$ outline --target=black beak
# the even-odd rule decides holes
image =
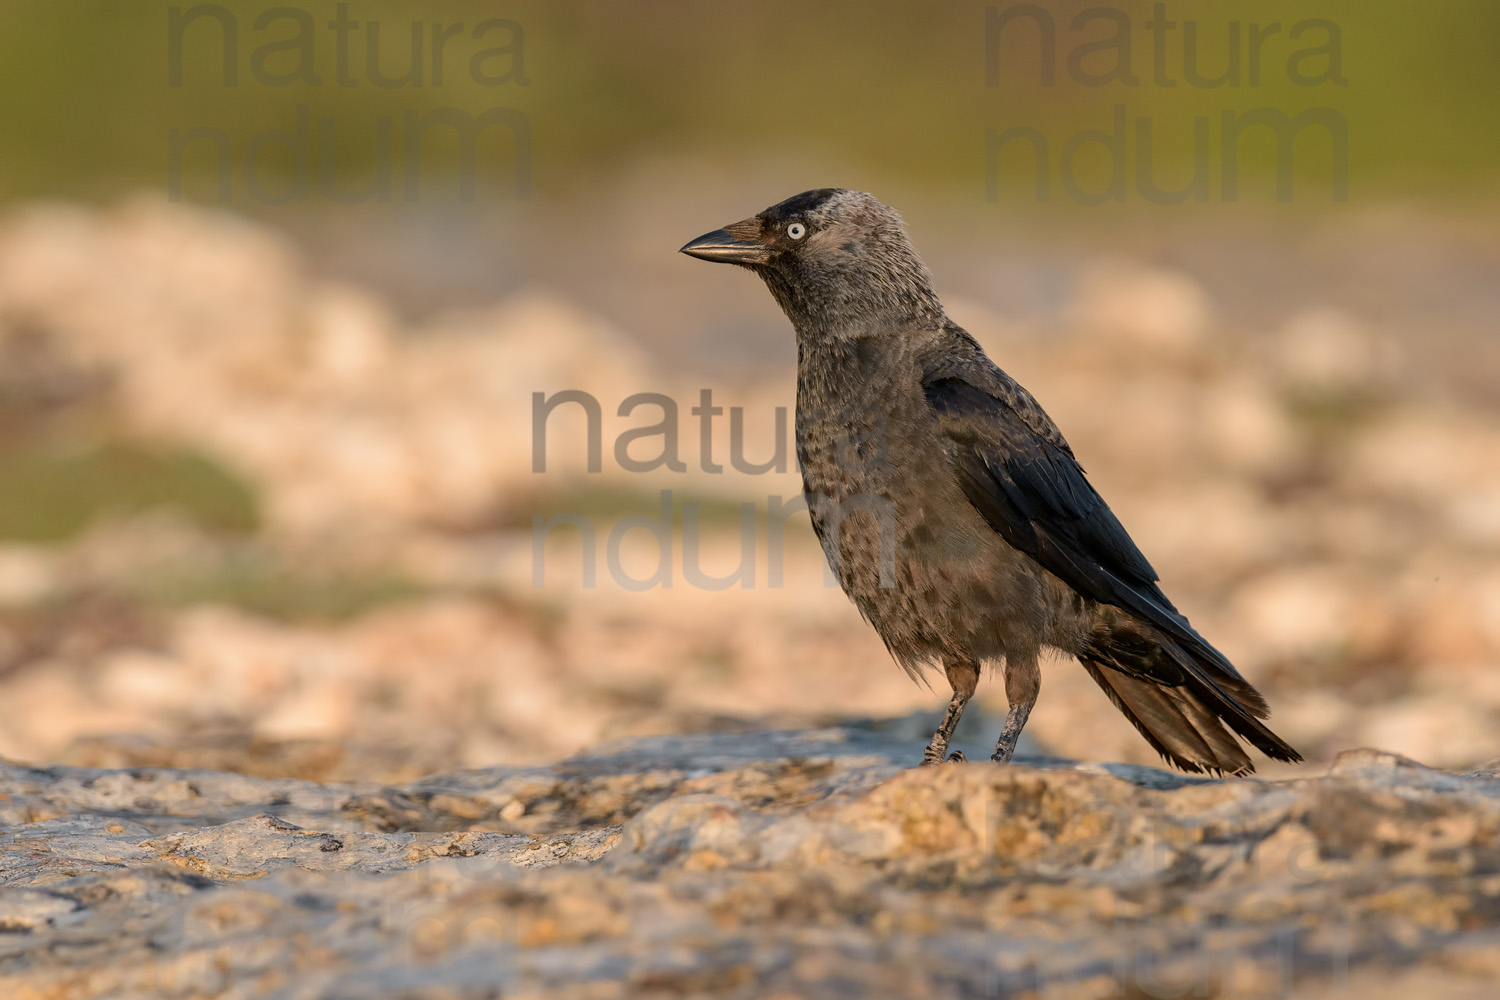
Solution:
[[[739,238],[723,228],[698,237],[682,247],[680,252],[696,258],[714,262],[734,263],[743,265],[765,263],[770,257],[770,249],[758,242]]]

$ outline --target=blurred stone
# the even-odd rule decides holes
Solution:
[[[1500,551],[1500,484],[1480,488],[1472,493],[1453,497],[1448,505],[1448,516],[1455,532],[1462,538]]]
[[[1276,335],[1276,362],[1281,376],[1292,386],[1302,391],[1321,393],[1346,393],[1379,387],[1392,377],[1399,363],[1394,344],[1374,337],[1347,311],[1332,307],[1315,307],[1294,315]]]
[[[1248,583],[1237,596],[1233,612],[1256,659],[1284,659],[1311,661],[1366,655],[1388,642],[1396,624],[1389,605],[1382,607],[1379,590],[1330,566],[1308,566],[1272,572]]]
[[[1383,707],[1381,712],[1365,721],[1358,736],[1359,741],[1395,750],[1406,755],[1436,762],[1445,767],[1471,767],[1500,753],[1500,740],[1496,736],[1500,713],[1496,706],[1453,699],[1447,691],[1411,697]]]
[[[1242,376],[1223,379],[1205,395],[1204,429],[1208,439],[1205,450],[1229,468],[1259,475],[1269,474],[1287,466],[1297,454],[1298,442],[1284,409],[1261,381],[1252,377]]]
[[[1128,503],[1115,506],[1118,514],[1160,572],[1175,580],[1189,574],[1196,581],[1216,582],[1277,561],[1285,541],[1286,525],[1278,510],[1263,502],[1251,489],[1232,480],[1214,479],[1203,482],[1183,483],[1158,495],[1130,498]]]
[[[1081,276],[1069,314],[1071,324],[1085,332],[1126,342],[1132,347],[1169,355],[1182,355],[1199,346],[1207,333],[1212,308],[1206,292],[1191,279],[1182,274],[1118,260],[1096,265]]]
[[[1418,624],[1406,641],[1411,654],[1425,662],[1441,666],[1444,673],[1458,667],[1500,664],[1500,649],[1493,620],[1493,572],[1484,560],[1473,566],[1434,559],[1430,557],[1419,562],[1415,561],[1401,581],[1401,596],[1409,608],[1409,617]],[[1455,678],[1457,691],[1465,690],[1462,680]]]
[[[1351,442],[1347,455],[1341,456],[1352,489],[1363,492],[1371,491],[1404,500],[1447,505],[1475,496],[1488,496],[1500,482],[1500,429],[1479,415],[1434,408],[1428,411],[1412,410],[1395,413],[1381,420]]]
[[[395,321],[380,301],[360,290],[344,287],[322,287],[312,291],[307,306],[311,361],[315,370],[335,383],[355,384],[380,377],[394,350]]]
[[[59,560],[54,553],[40,546],[5,544],[0,546],[0,606],[24,605],[41,600],[54,594],[60,587],[59,572]]]

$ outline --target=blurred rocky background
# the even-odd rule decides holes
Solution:
[[[190,767],[280,781],[410,784],[467,768],[540,767],[607,739],[847,726],[919,755],[946,698],[908,681],[824,572],[805,514],[775,514],[800,488],[794,466],[753,474],[731,464],[731,408],[742,410],[742,461],[761,465],[778,454],[777,408],[792,407],[795,348],[786,322],[753,276],[677,256],[681,243],[806,188],[833,185],[867,189],[900,208],[953,316],[1045,404],[1182,609],[1269,698],[1275,728],[1309,757],[1304,769],[1263,767],[1273,779],[1323,772],[1340,752],[1367,745],[1444,769],[1482,770],[1500,751],[1500,116],[1497,6],[1475,0],[1417,12],[1393,2],[1165,6],[1176,24],[1159,56],[1149,24],[1163,5],[1127,2],[1079,25],[1086,3],[1053,3],[995,30],[1000,5],[440,3],[150,5],[9,0],[0,19],[0,758],[93,768]],[[1086,761],[1156,764],[1148,748],[1074,663],[1049,663],[1024,750]],[[675,400],[681,470],[623,468],[620,435],[662,419],[654,404],[620,415],[623,400],[649,391]],[[1226,190],[1222,114],[1331,112],[1347,131],[1347,160],[1320,126],[1283,140],[1247,131]],[[20,829],[112,805],[47,797],[48,773],[14,770],[6,823]],[[600,471],[577,403],[551,413],[540,473],[533,395],[586,391],[601,407]],[[1000,685],[985,681],[957,742],[984,758],[1005,709]],[[411,137],[408,116],[476,114],[509,113],[467,152],[455,132]],[[987,161],[986,132],[1033,127],[1050,146],[1045,201],[1024,143]],[[1193,129],[1209,128],[1204,194],[1169,205],[1140,193],[1143,161],[1163,189],[1181,189],[1201,169]],[[661,797],[641,776],[622,802],[573,825],[607,833]],[[534,835],[503,795],[462,815],[467,829]],[[1059,153],[1125,108],[1123,145],[1084,141],[1065,184]],[[693,409],[707,389],[721,408],[706,447]],[[421,817],[366,829],[453,830],[457,819]],[[643,523],[661,517],[668,490],[668,552]],[[1084,205],[1122,170],[1121,199]],[[1253,76],[1249,37],[1274,22]],[[623,454],[649,460],[663,443],[649,435]],[[140,838],[173,827],[142,810]],[[1123,18],[1125,45],[1095,47]]]
[[[784,362],[755,373],[695,370],[652,341],[545,287],[419,320],[404,319],[381,290],[321,277],[292,239],[240,216],[145,195],[98,207],[56,203],[16,205],[0,220],[0,351],[3,355],[0,545],[0,752],[11,758],[98,764],[207,762],[264,773],[414,776],[428,769],[550,759],[619,734],[934,712],[942,698],[906,680],[837,589],[828,587],[805,515],[792,515],[775,545],[767,507],[798,492],[795,470],[746,475],[730,466],[727,415],[714,420],[713,473],[704,468],[696,406],[705,387],[722,408],[743,407],[744,459],[764,463],[776,453],[776,408],[790,406],[794,381],[786,342],[766,346]],[[1183,608],[1271,698],[1279,728],[1315,762],[1366,743],[1450,767],[1500,757],[1500,431],[1491,400],[1464,392],[1428,354],[1429,331],[1385,323],[1356,288],[1317,298],[1297,293],[1268,321],[1245,320],[1190,269],[1113,253],[1086,254],[1052,274],[1058,304],[1044,313],[1011,309],[959,284],[948,293],[955,316],[1050,409]],[[1055,662],[1032,731],[1041,747],[1066,756],[1149,762],[1150,752],[1076,666]],[[677,399],[683,471],[628,472],[614,459],[618,435],[662,419],[653,405],[619,418],[618,402],[643,390]],[[737,321],[709,284],[719,275],[678,256],[664,235],[659,270],[680,285],[657,301],[714,323]],[[566,403],[547,419],[546,472],[533,472],[533,392],[588,391],[603,409],[602,471],[590,474],[582,408]],[[632,589],[656,570],[659,540],[636,527],[613,570],[606,540],[622,517],[658,517],[664,489],[676,507],[663,587]],[[1459,250],[1427,231],[1428,255],[1387,280],[1423,283]],[[746,531],[756,546],[746,577],[727,589],[705,589],[687,570],[725,578],[741,565]],[[566,524],[539,533],[532,518],[573,513],[595,526],[591,548]],[[1494,286],[1448,278],[1449,291],[1479,309]],[[677,227],[688,234],[747,207],[727,193],[720,213]],[[768,302],[745,307],[789,343]],[[661,437],[634,443],[637,460],[661,452]]]
[[[321,777],[551,759],[609,735],[936,712],[942,698],[907,682],[822,572],[803,514],[776,541],[771,509],[799,491],[795,469],[748,475],[729,463],[731,408],[743,409],[743,461],[763,464],[778,454],[777,409],[792,406],[794,347],[784,320],[752,277],[676,256],[683,241],[804,188],[830,183],[869,189],[902,208],[953,312],[1049,408],[1182,607],[1269,695],[1280,728],[1315,761],[1364,743],[1450,766],[1500,757],[1500,424],[1500,281],[1491,62],[1461,57],[1495,15],[1482,3],[1432,10],[1396,32],[1362,5],[1256,8],[1257,24],[1281,17],[1249,66],[1250,12],[1192,12],[1158,45],[1149,4],[1123,4],[1095,25],[1063,3],[997,25],[1002,7],[915,12],[767,4],[750,11],[671,2],[644,8],[450,2],[415,22],[401,4],[167,7],[150,14],[98,3],[84,19],[29,0],[7,6],[0,55],[7,152],[0,173],[0,754],[19,759],[88,763],[183,762]],[[1336,112],[1350,139],[1344,168],[1325,130],[1245,140],[1233,199],[1214,159],[1205,198],[1168,205],[1140,194],[1140,123],[1155,127],[1150,168],[1165,189],[1195,173],[1194,121],[1256,109]],[[1079,671],[1056,663],[1031,733],[1048,751],[1145,762],[1150,754]],[[672,491],[671,586],[638,591],[611,570],[608,536],[624,517],[660,516],[662,491]],[[620,435],[661,419],[654,404],[618,416],[621,401],[646,391],[673,397],[684,471],[622,469]],[[1099,141],[1072,160],[1079,190],[1102,191],[1118,167],[1132,179],[1121,200],[1092,206],[1065,192],[1056,150],[1106,124],[1123,102],[1138,120],[1118,165]],[[470,170],[456,132],[381,138],[415,113],[482,114],[497,107],[524,119],[479,137]],[[535,472],[533,393],[587,391],[602,407],[601,471],[592,474],[582,410],[566,403],[547,419],[546,472]],[[985,159],[985,130],[1031,126],[1052,144],[1045,202],[1024,154]],[[659,541],[640,527],[624,536],[622,572],[649,579]],[[731,574],[751,533],[754,571],[727,590],[695,585],[690,569]],[[693,408],[707,388],[719,407],[709,464]],[[594,526],[593,545],[564,523],[535,545],[534,521],[570,513]],[[1278,199],[1278,153],[1291,154],[1291,197]],[[1123,18],[1123,48],[1086,50]],[[651,436],[631,446],[638,461],[662,450]],[[1223,60],[1224,85],[1193,83]]]

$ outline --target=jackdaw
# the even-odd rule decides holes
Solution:
[[[1009,713],[992,759],[1008,763],[1040,689],[1039,656],[1044,646],[1075,656],[1121,712],[1163,758],[1186,771],[1244,775],[1255,769],[1237,735],[1274,759],[1296,762],[1301,755],[1262,723],[1269,713],[1265,699],[1180,614],[1158,586],[1158,575],[1092,486],[1060,431],[1030,393],[992,362],[968,333],[948,318],[896,212],[866,193],[830,188],[803,192],[750,218],[692,240],[680,251],[700,259],[746,266],[761,277],[794,326],[798,350],[796,447],[813,527],[842,587],[911,677],[940,664],[954,693],[922,763],[947,760],[950,737],[986,663],[1002,663]]]

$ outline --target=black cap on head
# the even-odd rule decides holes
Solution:
[[[847,189],[835,188],[821,188],[803,192],[765,210],[762,215],[773,220],[787,219],[810,212],[820,207],[836,196],[843,193]]]

